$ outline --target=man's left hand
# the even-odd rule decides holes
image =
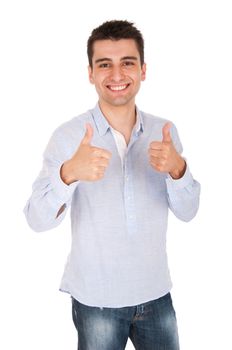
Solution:
[[[176,150],[173,144],[172,139],[170,133],[171,123],[169,122],[163,126],[162,132],[163,138],[161,142],[155,141],[151,142],[148,152],[149,156],[150,164],[156,171],[169,173],[173,179],[177,179],[181,178],[184,174],[186,169],[186,163],[185,161]]]

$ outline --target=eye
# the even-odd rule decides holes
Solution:
[[[133,66],[134,64],[134,62],[132,61],[124,61],[123,64],[123,66]]]
[[[110,66],[110,64],[108,63],[101,63],[99,66],[99,68],[109,68]]]

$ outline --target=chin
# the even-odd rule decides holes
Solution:
[[[109,104],[113,106],[123,106],[128,104],[133,98],[134,97],[129,98],[125,98],[121,97],[121,98],[110,99],[106,100],[108,104]]]

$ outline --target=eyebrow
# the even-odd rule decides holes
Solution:
[[[120,61],[127,60],[136,60],[134,61],[138,60],[138,58],[134,56],[125,56],[121,58]],[[105,61],[112,62],[112,59],[106,57],[104,58],[100,58],[96,60],[95,59],[95,64],[98,63]]]

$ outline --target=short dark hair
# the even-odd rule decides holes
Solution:
[[[106,40],[108,39],[116,41],[122,39],[134,39],[139,52],[141,64],[142,66],[144,62],[144,41],[143,37],[141,33],[134,25],[134,23],[123,20],[112,20],[105,22],[101,25],[93,30],[88,40],[87,45],[87,51],[88,59],[90,67],[92,67],[93,47],[95,41],[100,40]]]

